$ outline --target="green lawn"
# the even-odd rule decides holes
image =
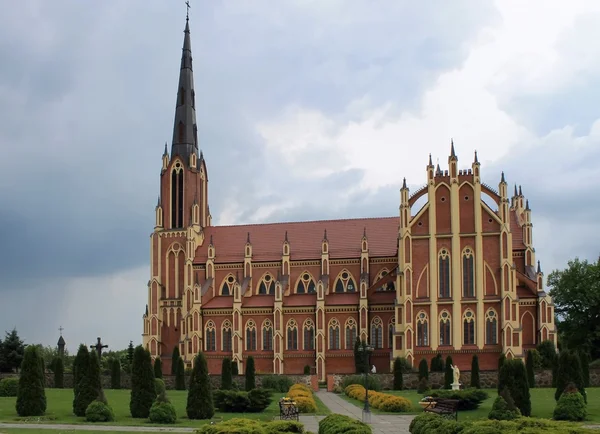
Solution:
[[[551,388],[535,388],[530,390],[532,406],[532,416],[542,418],[551,418],[556,402],[554,398],[555,389]],[[480,407],[476,410],[459,412],[459,420],[476,419],[485,419],[490,411],[493,403],[497,395],[496,389],[485,389],[488,393],[490,397],[482,403]],[[596,423],[600,423],[600,388],[586,388],[588,403],[587,407],[588,413],[588,421]],[[414,415],[423,412],[418,403],[423,396],[414,390],[407,390],[405,391],[384,391],[382,392],[404,397],[410,400],[415,408]],[[355,399],[350,398],[345,395],[339,395],[344,399],[362,408],[365,404]],[[373,413],[385,414],[384,413],[372,408]]]
[[[48,404],[46,414],[43,418],[19,418],[15,409],[16,398],[0,398],[0,422],[25,423],[46,423],[83,424],[87,423],[84,418],[75,417],[72,413],[73,389],[46,389],[46,395]],[[106,397],[115,414],[116,421],[105,424],[160,426],[151,423],[144,419],[133,419],[129,413],[130,390],[105,390]],[[263,413],[215,413],[213,420],[217,421],[239,417],[262,420],[270,420],[279,415],[278,401],[285,394],[281,393],[274,393],[271,405]],[[178,417],[177,425],[193,427],[207,423],[209,421],[195,421],[187,419],[186,412],[187,391],[170,390],[167,394],[176,409]],[[329,414],[328,410],[315,395],[318,409],[316,414]],[[0,433],[11,431],[0,427]]]

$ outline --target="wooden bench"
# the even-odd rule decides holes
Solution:
[[[459,400],[451,399],[437,398],[428,406],[424,408],[424,411],[435,413],[442,416],[453,419],[458,420],[458,410]]]
[[[294,420],[299,421],[299,409],[295,404],[291,403],[286,403],[280,400],[279,404],[280,410],[280,420]]]

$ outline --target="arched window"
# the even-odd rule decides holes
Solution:
[[[230,275],[226,276],[221,287],[221,295],[226,296],[234,295],[233,294],[233,285],[234,287],[235,280],[234,276],[230,274]]]
[[[445,249],[441,249],[439,256],[439,298],[450,298],[450,257],[448,251]]]
[[[263,295],[274,295],[275,291],[275,281],[272,275],[267,273],[262,277],[258,286],[257,293]]]
[[[440,314],[440,346],[451,345],[451,318],[448,312],[444,310]]]
[[[256,351],[257,347],[257,343],[256,326],[254,320],[249,320],[246,324],[246,351]]]
[[[296,287],[296,293],[300,294],[311,293],[316,293],[316,288],[313,277],[309,273],[305,271],[305,272],[301,274],[300,278],[298,280]]]
[[[417,346],[429,346],[428,331],[429,333],[428,326],[428,318],[425,312],[421,311],[417,316],[416,320],[417,324]]]
[[[389,281],[391,282],[385,283],[383,285],[376,289],[376,291],[387,292],[391,292],[395,291],[395,282],[393,281]],[[383,278],[389,274],[389,271],[386,269],[382,269],[378,274],[375,279],[374,282],[376,282]]]
[[[304,323],[303,330],[304,328],[304,340],[303,344],[304,350],[315,350],[315,344],[314,323],[311,319],[307,319]]]
[[[222,351],[225,352],[231,352],[232,350],[232,330],[231,321],[227,320],[223,322],[222,327]]]
[[[464,338],[464,345],[475,345],[475,320],[474,322],[475,316],[471,310],[467,310],[463,316]]]
[[[216,328],[214,322],[211,320],[207,322],[205,330],[205,343],[206,351],[216,351]]]
[[[474,280],[475,275],[474,268],[474,257],[473,252],[470,248],[466,248],[463,253],[462,272],[463,270],[463,297],[475,297]]]
[[[346,321],[345,328],[345,349],[353,349],[357,336],[357,324],[354,318],[350,318]]]
[[[355,292],[357,288],[354,280],[351,274],[347,270],[343,270],[338,276],[336,283],[334,287],[336,293],[349,292]]]
[[[263,322],[262,327],[262,347],[264,351],[273,351],[273,329],[271,321],[267,319]]]
[[[171,175],[171,228],[183,228],[183,210],[184,178],[183,168],[180,162],[178,160],[174,166]]]
[[[383,326],[381,318],[377,316],[372,320],[371,325],[370,343],[374,348],[378,349],[383,347],[382,343],[383,341]]]
[[[486,322],[485,320],[486,328],[486,344],[490,345],[494,345],[498,344],[498,333],[497,328],[498,324],[496,312],[490,308],[486,314]]]
[[[290,319],[287,324],[287,350],[298,350],[298,328],[297,323],[294,319]]]
[[[393,345],[395,329],[395,317],[391,317],[388,327],[388,348],[393,349]]]
[[[340,350],[340,327],[339,323],[337,319],[333,318],[329,323],[329,350]]]

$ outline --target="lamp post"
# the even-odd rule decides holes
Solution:
[[[359,346],[358,351],[359,353],[363,354],[363,358],[365,371],[365,388],[366,392],[365,399],[365,403],[362,414],[362,421],[367,424],[371,423],[371,413],[369,404],[368,389],[368,383],[369,361],[369,356],[374,350],[373,346],[363,344]]]

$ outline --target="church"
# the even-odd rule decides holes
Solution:
[[[532,212],[520,186],[510,195],[504,174],[499,174],[497,187],[482,183],[477,152],[467,168],[461,168],[452,143],[450,147],[447,168],[424,163],[423,186],[411,192],[404,183],[400,191],[399,215],[385,217],[222,226],[212,224],[208,192],[208,165],[198,145],[189,17],[185,26],[171,147],[165,145],[160,173],[160,190],[155,212],[155,226],[150,238],[151,274],[148,284],[148,300],[143,318],[143,344],[154,358],[161,357],[165,371],[170,371],[172,350],[177,347],[188,368],[199,350],[206,354],[210,373],[220,375],[222,358],[231,358],[243,373],[248,356],[253,356],[258,373],[302,374],[306,367],[323,381],[327,374],[354,373],[353,347],[357,338],[365,340],[374,348],[370,361],[380,373],[389,372],[395,357],[404,357],[415,367],[421,360],[450,355],[461,370],[469,370],[473,353],[478,355],[481,370],[496,369],[499,355],[518,359],[542,340],[556,341],[553,304],[543,285],[543,274],[532,243]]]

